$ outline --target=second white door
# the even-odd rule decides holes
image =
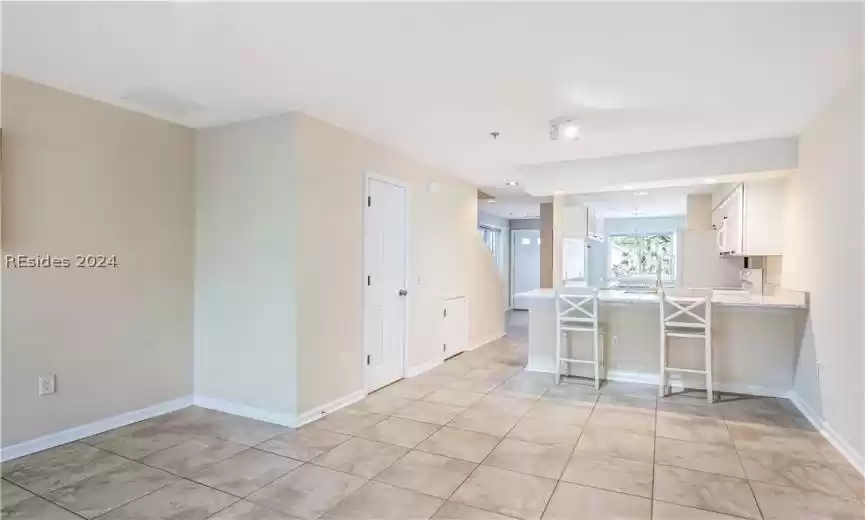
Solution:
[[[404,377],[405,346],[406,342],[407,268],[406,214],[407,200],[407,190],[404,186],[367,176],[364,227],[364,263],[365,267],[364,316],[364,335],[365,355],[364,386],[367,391],[372,391]]]

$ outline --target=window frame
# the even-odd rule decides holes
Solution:
[[[485,224],[478,224],[478,230],[485,245],[492,255],[496,265],[501,269],[503,266],[503,252],[502,241],[503,229]],[[488,231],[494,238],[494,251],[487,242],[486,237]]]

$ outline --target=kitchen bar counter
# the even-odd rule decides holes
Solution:
[[[727,306],[781,308],[806,308],[806,299],[804,293],[793,291],[785,291],[777,295],[757,295],[748,293],[740,294],[734,291],[722,290],[716,290],[712,299],[712,303]],[[659,295],[654,292],[634,292],[617,289],[600,289],[599,294],[600,302],[619,303],[659,303]],[[522,298],[527,300],[540,299],[555,299],[555,293],[554,289],[537,289],[532,291],[516,294],[514,298]]]
[[[805,293],[783,291],[771,296],[761,296],[732,291],[716,291],[713,296],[712,326],[715,380],[716,390],[758,395],[785,396],[792,386],[796,362],[807,315]],[[659,296],[653,292],[633,292],[617,289],[603,289],[599,291],[600,307],[600,320],[604,327],[605,378],[615,380],[654,383],[659,382],[660,345]],[[556,315],[555,292],[551,289],[539,289],[519,294],[529,306],[529,342],[527,371],[555,372]],[[669,350],[671,367],[703,369],[703,348],[701,339],[671,338]],[[565,357],[591,359],[591,334],[571,333]],[[703,388],[703,377],[680,373],[678,384],[690,388]],[[571,365],[572,375],[587,376],[591,375],[591,365]]]

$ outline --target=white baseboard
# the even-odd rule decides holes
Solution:
[[[438,366],[443,363],[443,360],[437,358],[416,366],[407,368],[406,371],[405,377],[408,378],[414,377],[434,368]]]
[[[299,415],[294,426],[299,427],[318,419],[325,415],[355,403],[365,398],[368,394],[363,390],[359,390],[352,393],[305,412]]]
[[[506,332],[502,332],[502,333],[495,335],[491,338],[481,342],[467,349],[469,351],[473,350],[487,344],[500,339],[506,335]]]
[[[195,395],[194,400],[194,404],[200,407],[248,418],[272,423],[290,427],[294,427],[297,421],[295,415],[291,413],[279,412],[263,409],[221,399],[200,395]]]
[[[806,418],[848,461],[859,473],[865,476],[865,455],[857,453],[855,449],[835,432],[828,423],[825,422],[795,391],[791,390],[786,396]]]
[[[5,461],[17,458],[64,444],[86,438],[100,433],[171,412],[193,405],[193,396],[186,396],[180,398],[118,415],[40,437],[14,445],[3,447],[0,453],[0,460]]]
[[[759,396],[774,397],[786,397],[789,391],[774,388],[752,385],[741,385],[715,382],[715,391]],[[645,373],[613,370],[609,370],[606,375],[606,379],[613,381],[658,385],[660,381],[659,375],[655,373]],[[546,373],[556,373],[553,365],[530,365],[526,367],[527,371]],[[671,381],[670,383],[673,388],[684,388],[680,381]]]

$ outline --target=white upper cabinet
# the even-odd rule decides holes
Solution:
[[[582,205],[563,206],[563,217],[561,221],[563,227],[562,232],[563,237],[580,239],[595,238],[599,237],[603,235],[602,224],[602,219],[598,219],[594,211]]]
[[[720,254],[740,256],[770,256],[783,254],[784,214],[785,210],[784,195],[785,180],[779,180],[748,182],[737,186],[715,209],[712,214],[712,224],[717,233],[717,243]]]

